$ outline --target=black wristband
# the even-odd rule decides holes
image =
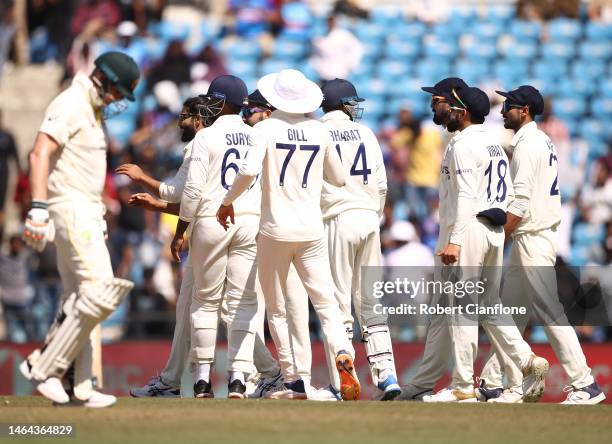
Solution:
[[[32,200],[31,207],[33,209],[42,209],[47,210],[48,208],[48,203],[45,201]]]

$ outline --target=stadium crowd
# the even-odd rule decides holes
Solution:
[[[512,135],[504,129],[499,112],[501,103],[494,90],[534,81],[549,98],[539,125],[557,145],[564,218],[560,230],[559,260],[571,265],[612,264],[612,68],[612,8],[594,0],[586,6],[576,1],[538,2],[521,1],[502,7],[479,9],[410,8],[409,12],[386,9],[363,9],[353,0],[336,0],[323,14],[301,0],[228,0],[221,10],[218,2],[192,2],[89,0],[28,0],[27,21],[30,63],[60,63],[64,70],[63,87],[78,70],[89,71],[96,56],[109,49],[124,51],[136,60],[146,75],[137,90],[137,101],[123,113],[107,121],[110,142],[106,191],[108,241],[117,276],[134,280],[136,288],[125,305],[103,324],[105,339],[169,337],[182,270],[170,259],[169,246],[177,218],[157,215],[128,205],[129,195],[142,190],[112,171],[122,163],[137,163],[149,175],[161,179],[173,175],[183,156],[176,120],[184,98],[206,92],[209,80],[227,72],[242,77],[252,91],[259,75],[294,66],[316,81],[340,77],[352,79],[365,101],[364,123],[376,131],[383,149],[390,187],[383,229],[383,249],[389,264],[422,265],[432,257],[437,233],[437,185],[441,155],[448,136],[432,124],[426,95],[418,89],[452,73],[488,90],[493,106],[486,124],[499,128],[499,136],[507,145]],[[3,233],[3,248],[0,254],[0,296],[7,340],[18,342],[41,340],[55,313],[61,291],[52,243],[40,255],[26,249],[17,234]],[[29,209],[27,166],[22,162],[29,147],[18,147],[0,120],[0,231],[6,201],[13,200],[23,214]],[[16,32],[13,4],[3,1],[0,32],[0,77],[12,55],[11,42]],[[612,340],[612,333],[602,328],[580,328],[582,339],[596,341]],[[16,193],[7,196],[9,169],[20,170]],[[395,331],[397,341],[421,338],[420,333],[411,328]],[[533,341],[544,337],[534,328]],[[466,23],[479,21],[468,33]],[[312,325],[312,335],[318,336],[317,325]]]

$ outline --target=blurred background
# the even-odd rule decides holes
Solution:
[[[274,0],[0,0],[0,233],[3,242],[0,257],[0,338],[16,344],[42,340],[55,312],[61,290],[52,244],[40,255],[25,249],[19,238],[22,220],[30,205],[27,157],[47,103],[81,70],[91,72],[94,58],[106,50],[125,51],[137,61],[144,75],[137,89],[137,99],[124,113],[107,121],[110,144],[105,200],[108,208],[109,244],[117,276],[132,279],[137,285],[127,302],[104,325],[104,341],[113,342],[125,339],[170,339],[181,271],[170,259],[168,246],[177,220],[126,206],[131,192],[142,191],[123,176],[114,176],[113,169],[121,163],[135,162],[157,179],[171,176],[181,163],[183,144],[178,140],[177,119],[184,98],[205,92],[211,79],[227,72],[241,77],[252,92],[260,75],[295,67],[317,82],[338,77],[351,79],[366,102],[363,122],[377,133],[384,153],[390,188],[383,229],[383,250],[389,264],[425,265],[432,257],[437,231],[437,184],[441,154],[449,135],[432,123],[428,95],[419,89],[452,74],[488,92],[493,105],[486,122],[507,146],[513,134],[504,129],[500,113],[501,101],[494,91],[532,83],[546,96],[546,109],[538,124],[557,145],[563,210],[559,244],[559,263],[581,266],[589,264],[608,265],[612,260],[612,5],[611,1],[545,0],[412,0],[310,0],[306,1]],[[584,342],[612,341],[612,332],[602,327],[579,327]],[[395,341],[422,341],[424,332],[400,326],[393,331]],[[531,331],[532,342],[546,341],[540,330]],[[312,338],[319,338],[318,326],[313,321]]]

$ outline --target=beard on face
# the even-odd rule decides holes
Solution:
[[[195,133],[196,133],[193,127],[191,126],[184,126],[186,127],[181,127],[182,132],[181,135],[181,141],[184,142],[189,142],[195,137]]]
[[[433,122],[437,125],[442,125],[446,122],[447,113],[443,111],[437,112],[439,111],[435,111],[433,117]]]
[[[455,113],[449,113],[446,123],[447,130],[450,132],[454,132],[458,130],[459,129],[460,121],[460,115]]]
[[[512,130],[516,130],[518,127],[520,123],[518,119],[514,119],[509,113],[504,116],[503,117],[504,124],[504,128]]]

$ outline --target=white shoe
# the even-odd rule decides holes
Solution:
[[[82,405],[89,408],[102,408],[111,406],[117,402],[117,398],[112,395],[102,393],[94,390],[91,396],[85,401],[84,401]]]
[[[496,398],[492,398],[487,401],[489,403],[523,403],[523,394],[520,388],[515,387],[513,388],[505,389],[502,394],[502,395]]]
[[[269,392],[264,395],[264,399],[269,399],[278,400],[282,399],[289,400],[306,400],[307,396],[303,380],[298,380],[288,383],[284,383],[282,389],[273,392]]]
[[[317,389],[311,386],[308,387],[306,391],[307,395],[307,399],[311,401],[316,401],[333,402],[342,401],[340,394],[333,386],[329,385],[328,387]]]
[[[541,357],[534,355],[532,355],[528,364],[522,371],[524,376],[522,386],[524,402],[538,402],[544,393],[545,385],[545,379],[549,370],[549,364],[547,360]]]
[[[445,403],[454,402],[477,402],[477,398],[474,390],[467,392],[457,389],[446,388],[432,395],[427,395],[423,397],[423,402],[441,402]]]
[[[262,377],[258,382],[256,387],[251,391],[247,391],[247,397],[251,399],[264,398],[269,393],[270,393],[285,389],[284,384],[284,378],[280,370],[277,375],[270,377]]]
[[[130,389],[130,395],[137,398],[148,397],[155,397],[180,398],[180,389],[168,385],[163,382],[160,376],[155,376],[144,386]]]
[[[37,384],[36,387],[37,391],[50,400],[57,404],[62,405],[69,403],[70,399],[69,395],[66,392],[60,379],[55,377],[51,377],[45,381]]]
[[[34,380],[31,374],[31,369],[28,360],[25,360],[20,364],[19,369],[23,376],[34,385],[37,391],[48,399],[58,404],[67,404],[71,399],[64,389],[60,379],[55,377],[51,377],[42,382]]]
[[[566,400],[561,403],[567,405],[569,404],[574,405],[595,405],[601,403],[607,398],[598,386],[596,382],[595,382],[588,386],[580,388],[576,388],[572,386],[567,387],[563,390],[569,392]]]

